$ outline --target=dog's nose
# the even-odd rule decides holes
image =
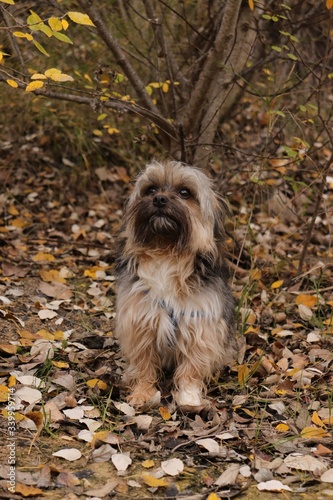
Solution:
[[[155,195],[153,199],[153,205],[156,207],[162,208],[163,207],[166,205],[168,200],[166,196],[162,195]]]

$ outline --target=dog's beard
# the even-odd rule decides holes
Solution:
[[[181,229],[178,222],[163,214],[158,214],[158,213],[151,216],[148,223],[151,230],[155,235],[161,237],[174,239],[178,239]]]
[[[135,237],[135,242],[144,246],[156,247],[157,248],[175,247],[179,250],[188,248],[191,224],[189,215],[186,210],[175,203],[166,208],[153,208],[150,203],[141,200],[133,206],[131,212],[131,218],[133,225]]]

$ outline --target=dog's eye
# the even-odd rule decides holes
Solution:
[[[191,193],[189,189],[185,188],[181,188],[179,191],[179,195],[184,199],[187,199],[191,197]]]
[[[156,186],[151,186],[147,188],[145,192],[145,195],[151,195],[156,193],[158,189],[157,188]]]

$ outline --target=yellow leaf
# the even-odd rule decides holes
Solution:
[[[12,33],[14,34],[13,35],[18,38],[25,38],[29,41],[33,40],[33,36],[30,34],[22,32],[16,31]]]
[[[149,95],[151,96],[153,92],[152,87],[149,85],[148,85],[145,87],[148,94]]]
[[[74,23],[82,25],[95,26],[87,14],[83,14],[79,12],[72,12],[72,11],[67,13],[68,16]]]
[[[322,427],[324,426],[324,422],[321,419],[316,411],[315,410],[312,416],[311,420],[314,424],[319,426]]]
[[[33,42],[36,48],[43,54],[48,57],[49,57],[49,54],[48,53],[40,43],[35,40],[33,40]]]
[[[240,365],[238,368],[238,381],[240,386],[243,387],[244,387],[245,384],[249,375],[250,371],[247,365],[243,364],[245,365]]]
[[[212,494],[211,492],[207,498],[207,500],[221,500],[221,497],[217,495],[217,494],[213,492]]]
[[[69,25],[69,22],[68,24],[67,20],[64,19],[60,22],[62,22],[62,26],[65,31],[68,29]]]
[[[61,361],[52,361],[52,364],[56,367],[62,369],[60,368],[65,368],[65,369],[69,368],[69,363]]]
[[[103,132],[97,129],[95,129],[92,131],[93,135],[98,136],[99,136],[99,137],[103,135]]]
[[[29,223],[25,220],[21,218],[17,218],[12,220],[11,221],[10,225],[17,228],[23,228],[27,226],[28,224]]]
[[[32,260],[36,262],[36,261],[47,262],[49,261],[50,262],[55,260],[54,256],[51,254],[42,252],[38,252],[35,256],[32,257]]]
[[[46,78],[46,76],[44,74],[36,73],[32,75],[31,78],[33,80],[45,80]]]
[[[325,429],[321,428],[313,427],[305,427],[301,432],[301,437],[309,439],[316,438],[320,439],[324,437],[330,437],[330,433],[328,433]]]
[[[46,77],[51,79],[51,80],[59,82],[64,81],[73,81],[74,79],[70,76],[61,72],[61,70],[55,68],[51,68],[45,71],[45,75]]]
[[[305,307],[311,308],[317,304],[317,297],[312,295],[302,294],[301,294],[297,296],[296,300],[296,304],[299,305],[301,304],[307,306]]]
[[[171,416],[170,412],[169,412],[167,407],[164,406],[159,408],[159,411],[164,421],[170,420]]]
[[[10,388],[15,386],[16,384],[16,377],[13,375],[11,375],[8,379],[8,387]]]
[[[161,87],[161,83],[159,82],[152,82],[148,84],[150,85],[149,86],[156,89]]]
[[[42,338],[46,340],[55,340],[54,335],[46,330],[44,329],[40,329],[42,330],[37,331],[37,335]]]
[[[53,282],[66,283],[66,280],[59,275],[59,271],[55,270],[51,270],[44,269],[40,270],[40,275],[43,281],[48,282]]]
[[[91,379],[86,382],[87,385],[92,388],[96,387],[96,386],[100,389],[104,390],[107,388],[107,384],[102,381],[102,380],[95,378],[96,379]]]
[[[154,467],[155,463],[154,460],[145,460],[141,465],[145,468],[149,468]]]
[[[167,83],[163,83],[162,87],[162,91],[165,93],[167,93],[169,90],[169,85]]]
[[[44,82],[39,80],[37,80],[28,84],[25,90],[27,92],[32,92],[41,88],[44,86]]]
[[[16,421],[21,421],[26,419],[25,415],[22,414],[18,412],[14,412],[14,416]],[[8,418],[9,413],[8,412],[6,409],[3,409],[1,412],[2,415],[6,418]]]
[[[251,269],[250,275],[250,279],[254,280],[258,280],[261,279],[262,275],[262,271],[260,269],[256,268],[252,270]]]
[[[55,340],[63,340],[64,338],[64,332],[62,331],[57,331],[53,332],[53,333]]]
[[[277,432],[287,432],[289,430],[289,426],[287,424],[281,423],[277,425],[275,429],[276,429]]]
[[[9,354],[16,354],[17,350],[17,346],[9,344],[0,344],[0,350]]]
[[[280,288],[282,285],[284,281],[283,280],[279,280],[277,281],[276,281],[271,284],[271,288],[274,289]]]
[[[0,385],[0,402],[6,402],[8,401],[8,397],[9,391],[8,387],[4,385]]]
[[[9,85],[14,88],[17,88],[18,86],[17,82],[13,80],[9,79],[5,81],[7,82],[6,83]]]
[[[111,135],[120,133],[120,132],[117,128],[113,128],[112,127],[108,128],[108,133]]]
[[[331,9],[333,6],[333,0],[326,0],[326,7],[327,9]]]
[[[48,21],[48,23],[50,27],[53,31],[61,31],[63,27],[62,22],[59,18],[55,17],[50,17]]]
[[[152,476],[147,474],[143,474],[143,480],[148,486],[153,487],[164,487],[169,486],[169,483],[164,479],[158,479]]]
[[[254,8],[254,1],[252,0],[248,0],[248,2],[250,10],[252,10],[253,12]]]
[[[14,5],[14,0],[0,0],[1,3],[9,4],[10,5]]]

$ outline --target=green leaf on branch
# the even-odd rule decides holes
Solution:
[[[34,40],[33,41],[33,42],[36,48],[44,55],[48,57],[49,57],[49,55],[42,45],[38,42]]]
[[[70,12],[67,13],[68,16],[74,23],[82,25],[95,26],[88,15],[83,13],[70,11]]]
[[[73,44],[72,40],[66,35],[62,33],[55,31],[54,33],[53,31],[53,36],[59,40],[65,43]]]
[[[31,25],[37,25],[35,24],[43,23],[42,18],[41,20],[40,16],[31,10],[30,11],[30,17],[29,15],[27,19],[27,23],[31,28]]]

